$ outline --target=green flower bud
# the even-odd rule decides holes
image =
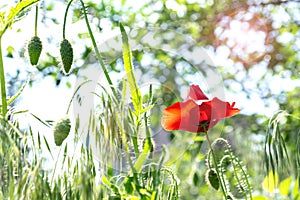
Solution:
[[[27,47],[30,60],[31,65],[37,65],[42,49],[42,43],[39,37],[38,36],[34,36],[34,38],[33,36],[29,42]]]
[[[206,176],[206,180],[207,184],[216,190],[218,190],[220,186],[220,183],[216,172],[215,169],[209,169],[208,171],[207,169]]]
[[[63,40],[60,44],[60,51],[61,59],[63,66],[63,71],[65,75],[69,74],[72,65],[73,59],[73,49],[70,43],[67,39],[63,39]]]

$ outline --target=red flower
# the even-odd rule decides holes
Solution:
[[[196,133],[203,132],[207,132],[211,128],[217,124],[221,119],[225,118],[230,117],[236,114],[240,111],[238,108],[234,108],[235,103],[230,104],[221,100],[216,97],[211,100],[207,98],[198,85],[192,85],[191,87],[186,101],[182,102],[177,102],[172,105],[168,107],[164,110],[161,122],[164,129],[168,131],[179,130],[183,130]],[[200,104],[196,103],[201,100]]]

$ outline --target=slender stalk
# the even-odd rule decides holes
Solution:
[[[37,31],[38,17],[38,4],[36,4],[36,9],[35,22],[35,36],[37,36]]]
[[[129,163],[131,169],[130,174],[132,174],[133,177],[135,182],[136,186],[139,186],[140,185],[138,180],[137,173],[137,172],[132,161],[132,159],[130,155],[129,148],[129,147],[126,141],[127,141],[127,137],[126,134],[122,128],[120,128],[121,135],[122,139],[125,149],[126,154],[128,159],[128,163]],[[119,127],[122,127],[121,124],[120,118],[116,117],[116,121]]]
[[[249,181],[248,180],[246,172],[243,169],[243,168],[236,158],[233,155],[231,149],[229,145],[226,140],[225,144],[229,153],[229,156],[231,160],[233,168],[234,173],[234,177],[235,176],[240,187],[243,188],[242,186],[241,187],[242,182],[239,177],[237,173],[238,167],[241,171],[241,172],[245,178],[247,185],[247,186],[249,189],[250,200],[251,198],[252,200],[252,195]],[[244,188],[243,191],[244,199],[248,199],[247,196],[247,195],[244,190]]]
[[[223,181],[222,183],[221,178],[218,166],[216,159],[216,157],[213,149],[207,132],[205,132],[206,138],[208,142],[210,149],[210,150],[212,154],[213,160],[213,164],[216,170],[217,176],[220,183],[220,184],[224,198],[227,199],[227,194],[224,188],[223,187]]]
[[[69,2],[67,6],[64,18],[63,31],[63,39],[67,38],[66,37],[66,33],[65,35],[66,30],[67,18],[68,12],[72,2],[74,1],[72,0],[70,1]]]
[[[82,82],[76,89],[73,94],[70,101],[69,102],[66,113],[66,116],[68,114],[72,103],[77,93],[82,86],[91,81],[92,80],[89,80]]]
[[[57,158],[56,159],[53,172],[52,177],[50,182],[51,184],[50,183],[51,187],[53,184],[54,178],[56,171],[58,163],[59,158],[61,151],[62,147],[60,147]]]
[[[83,9],[85,21],[88,29],[89,34],[91,38],[94,49],[98,60],[106,78],[115,97],[117,98],[117,94],[114,88],[113,89],[113,85],[107,70],[106,69],[105,65],[101,56],[101,55],[100,51],[99,51],[92,31],[88,20],[87,15],[85,8],[84,2],[81,0],[80,0]]]
[[[67,6],[64,17],[63,30],[63,39],[65,39],[65,30],[66,24],[67,14],[70,6],[73,1],[74,0],[70,0]]]
[[[2,108],[2,115],[4,120],[7,112],[7,107],[6,94],[5,77],[3,61],[2,50],[2,38],[0,35],[0,76],[1,92]]]

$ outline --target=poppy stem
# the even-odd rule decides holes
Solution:
[[[219,182],[222,189],[222,192],[225,199],[227,199],[227,196],[226,191],[223,186],[223,181],[221,181],[221,178],[218,166],[216,159],[216,156],[213,149],[212,144],[210,141],[210,139],[209,139],[207,131],[205,132],[206,138],[207,139],[209,146],[210,150],[211,151],[207,153],[209,154],[211,152],[213,159],[213,164],[215,168]]]

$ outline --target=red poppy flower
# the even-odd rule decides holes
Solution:
[[[163,112],[162,120],[161,120],[163,128],[168,131],[179,130],[183,130],[196,133],[203,132],[207,132],[211,128],[217,124],[221,119],[225,118],[230,117],[236,114],[240,111],[238,108],[234,108],[235,102],[230,104],[221,100],[216,97],[211,100],[207,98],[198,85],[192,85],[191,87],[186,101],[182,102],[177,102],[170,106],[166,108]],[[200,104],[196,103],[201,100]]]

